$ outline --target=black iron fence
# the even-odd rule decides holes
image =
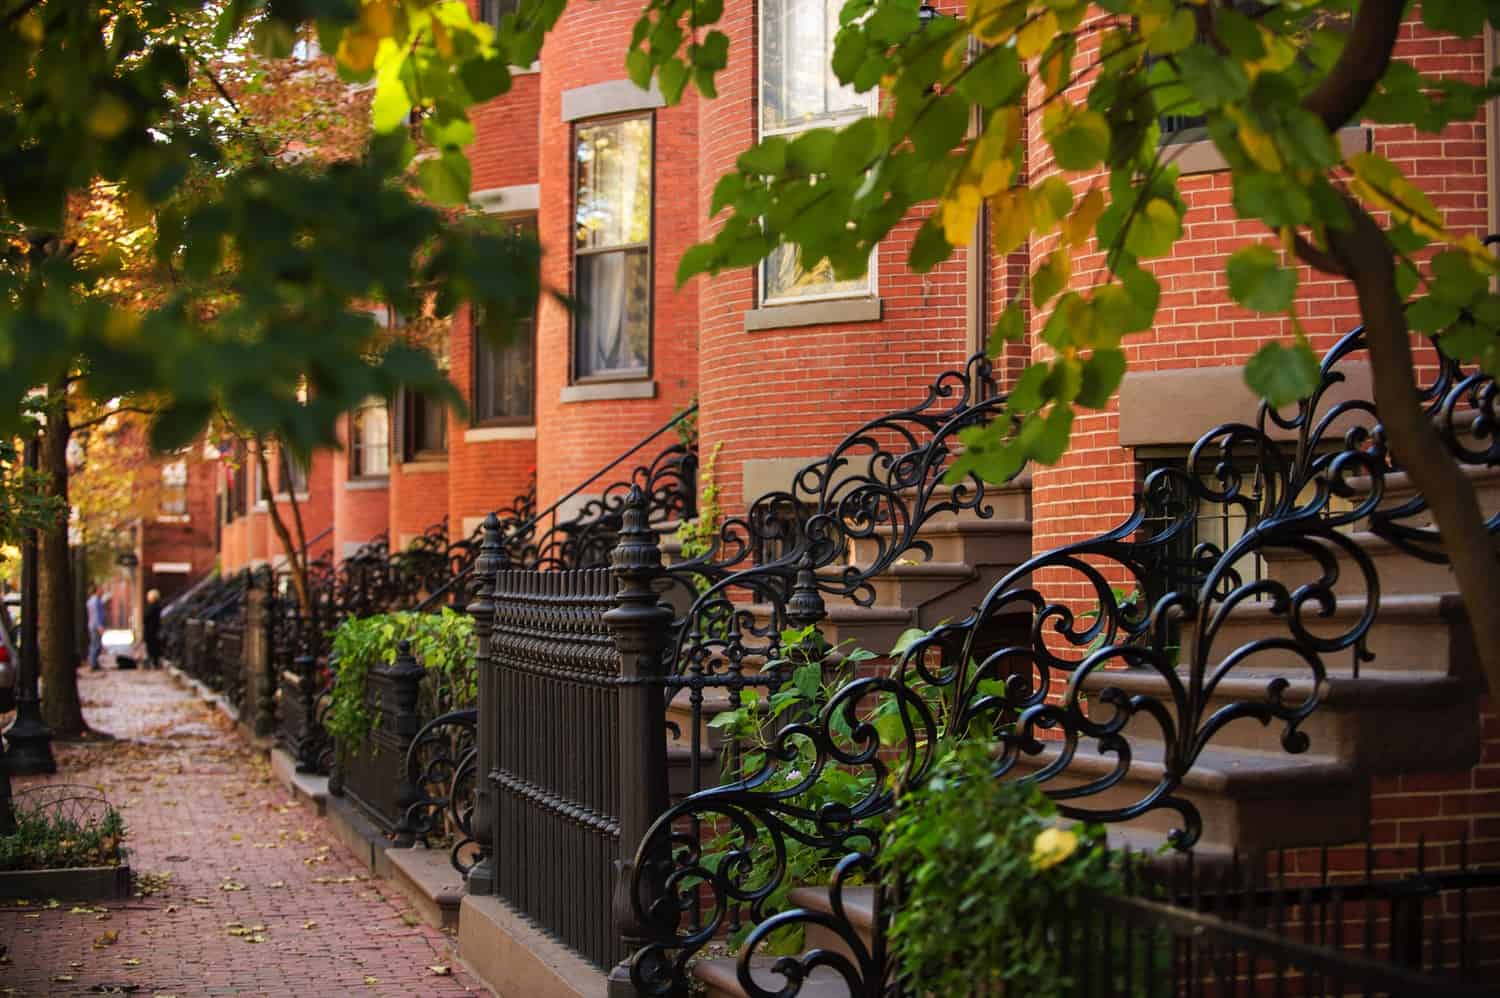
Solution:
[[[1067,977],[1062,993],[1082,998],[1271,995],[1492,996],[1500,992],[1500,930],[1493,921],[1493,901],[1500,891],[1500,869],[1472,865],[1466,838],[1440,846],[1346,847],[1336,851],[1340,861],[1363,851],[1362,862],[1329,865],[1329,850],[1279,851],[1254,863],[1234,858],[1207,866],[1189,861],[1154,871],[1145,857],[1130,856],[1121,895],[1080,897],[1078,905],[1054,911],[1043,933],[1058,944]]]

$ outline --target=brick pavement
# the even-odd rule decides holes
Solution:
[[[49,781],[97,785],[123,811],[138,895],[127,902],[47,907],[46,899],[0,906],[0,942],[10,951],[0,966],[0,995],[56,995],[131,993],[144,996],[253,995],[290,996],[488,994],[456,963],[452,938],[424,924],[394,886],[367,874],[311,806],[292,797],[273,778],[263,757],[243,744],[226,719],[158,672],[81,672],[86,717],[95,728],[119,736],[119,742],[55,746],[61,772]],[[449,967],[450,977],[436,974],[431,967]],[[17,780],[18,788],[39,780]]]

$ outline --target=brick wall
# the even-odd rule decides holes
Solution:
[[[822,455],[863,420],[920,402],[930,381],[940,371],[962,364],[969,351],[965,319],[965,251],[923,276],[907,271],[905,261],[918,221],[904,222],[878,250],[876,292],[882,303],[881,321],[745,331],[745,312],[756,306],[756,275],[751,269],[695,280],[701,295],[701,437],[705,455],[722,442],[717,471],[722,503],[732,510],[747,498],[743,496],[742,465],[748,459]],[[756,139],[756,21],[754,4],[729,5],[720,26],[732,40],[729,68],[718,76],[719,99],[702,104],[698,158],[697,216],[706,220],[714,183]],[[715,227],[705,222],[700,238],[709,238]]]
[[[557,302],[545,299],[538,320],[537,447],[538,500],[542,506],[569,490],[688,404],[698,389],[698,304],[696,287],[676,289],[674,275],[677,259],[699,237],[698,214],[690,209],[697,191],[698,103],[690,97],[677,107],[655,110],[655,153],[653,246],[654,281],[651,378],[656,384],[655,398],[562,402],[559,395],[570,380],[571,326],[569,315]],[[542,274],[544,286],[565,291],[571,288],[572,192],[572,124],[562,121],[562,94],[568,89],[626,78],[623,62],[630,31],[641,5],[630,0],[602,0],[569,8],[541,55],[539,233],[544,252]],[[675,438],[668,437],[646,448],[600,481],[599,487],[623,477],[637,463],[647,461]]]
[[[390,508],[389,486],[387,481],[376,479],[350,482],[350,455],[348,450],[350,421],[348,416],[339,419],[338,430],[340,449],[332,454],[333,503],[333,519],[334,533],[330,539],[314,546],[311,553],[315,558],[325,550],[331,550],[336,558],[341,558],[346,551],[363,544],[386,532],[389,526]]]

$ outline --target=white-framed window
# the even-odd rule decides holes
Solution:
[[[877,91],[861,94],[839,81],[830,66],[843,0],[760,0],[759,65],[759,133],[762,138],[778,135],[790,136],[815,127],[838,127],[877,111]],[[826,259],[809,268],[803,266],[795,246],[780,246],[763,262],[760,273],[760,301],[769,304],[872,295],[875,288],[875,256],[865,276],[854,280],[838,280]]]
[[[519,0],[479,0],[479,12],[480,20],[498,30],[505,15],[516,13],[519,7]]]
[[[653,120],[649,114],[578,123],[574,137],[575,198],[574,293],[578,306],[573,325],[573,376],[575,381],[648,377],[651,363],[652,300]]]
[[[188,467],[185,459],[162,464],[160,471],[160,484],[159,515],[166,517],[184,517],[188,515]]]
[[[350,414],[350,479],[378,479],[388,477],[390,460],[390,409],[385,399],[372,396]]]

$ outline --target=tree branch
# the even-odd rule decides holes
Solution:
[[[1422,407],[1413,375],[1414,362],[1403,304],[1396,290],[1394,253],[1378,223],[1350,197],[1348,202],[1352,223],[1349,230],[1329,232],[1331,250],[1343,264],[1355,286],[1371,361],[1376,408],[1396,457],[1427,502],[1456,578],[1489,689],[1500,693],[1500,568],[1500,556],[1485,524],[1472,482],[1463,472]]]
[[[134,406],[122,406],[90,419],[74,423],[72,427],[74,432],[86,431],[107,421],[110,417],[121,414],[130,413],[151,416],[156,415],[157,409]]]
[[[1331,133],[1352,121],[1375,88],[1390,62],[1406,4],[1405,0],[1365,0],[1358,8],[1345,46],[1338,60],[1317,88],[1303,100],[1302,106],[1320,117]]]
[[[288,560],[293,588],[298,600],[299,610],[303,616],[310,617],[313,613],[304,558],[299,558],[296,545],[278,509],[271,485],[270,468],[264,439],[257,433],[253,438],[256,450],[256,459],[260,469],[261,485],[265,495],[267,510],[274,530]]]

